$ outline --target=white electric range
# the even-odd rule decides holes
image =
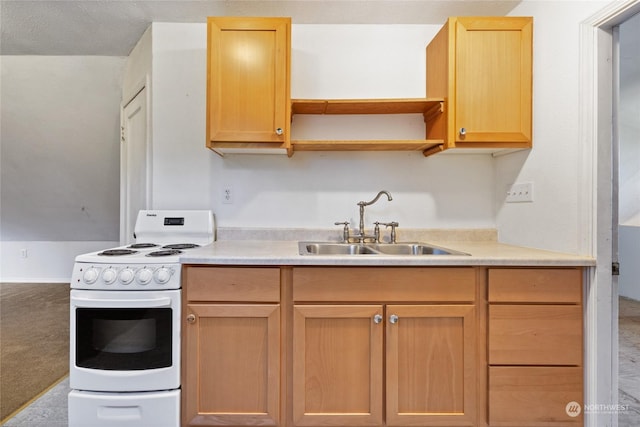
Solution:
[[[135,227],[135,244],[80,255],[76,257],[72,275],[70,306],[70,367],[69,426],[116,427],[151,426],[178,427],[180,422],[180,342],[181,274],[180,256],[190,250],[211,244],[215,239],[215,226],[213,214],[209,211],[194,211],[145,210],[139,212]]]

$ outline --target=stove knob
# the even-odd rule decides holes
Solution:
[[[162,268],[157,269],[155,273],[155,278],[158,283],[163,284],[167,283],[170,279],[172,275],[172,271],[169,269],[165,267],[160,267]]]
[[[122,270],[121,271],[119,275],[120,282],[125,285],[126,285],[130,284],[133,280],[135,275],[132,269],[127,267]]]
[[[114,283],[117,278],[117,271],[110,267],[106,269],[105,269],[102,275],[103,281],[108,285]]]
[[[83,277],[83,281],[88,284],[92,284],[95,283],[99,276],[99,271],[98,269],[94,267],[90,267],[84,272]]]
[[[136,274],[136,278],[138,283],[142,285],[143,285],[149,284],[153,277],[153,273],[150,269],[146,268],[141,268]]]

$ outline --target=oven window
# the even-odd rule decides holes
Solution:
[[[105,370],[142,370],[168,367],[172,365],[172,308],[130,309],[112,309],[76,308],[76,365],[80,367]]]

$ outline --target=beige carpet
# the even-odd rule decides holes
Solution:
[[[2,283],[0,287],[0,420],[4,420],[60,379],[68,374],[69,356],[69,284],[48,284]]]

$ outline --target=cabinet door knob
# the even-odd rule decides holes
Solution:
[[[466,135],[466,128],[462,127],[461,129],[460,127],[459,134],[462,136]]]
[[[373,320],[375,324],[380,324],[382,322],[383,318],[383,316],[379,314],[375,314],[377,315],[374,315]]]
[[[389,316],[389,322],[392,324],[396,324],[398,322],[399,318],[397,315],[393,314]]]
[[[196,319],[196,316],[193,314],[189,314],[186,319],[188,323],[192,324],[195,323]]]
[[[275,131],[278,136],[283,135],[283,129],[281,128],[277,128]]]

